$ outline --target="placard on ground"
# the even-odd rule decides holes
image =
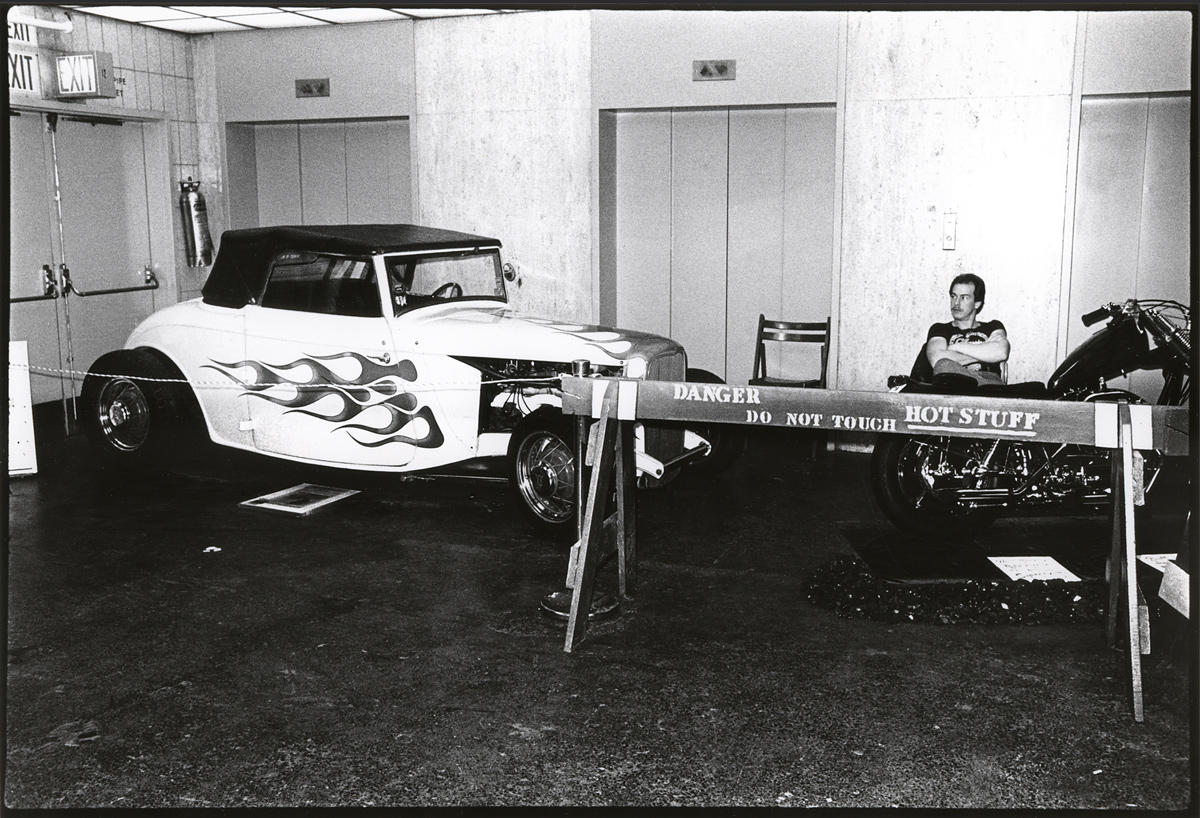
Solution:
[[[303,483],[287,489],[267,494],[242,502],[238,506],[285,513],[300,516],[306,516],[319,509],[358,493],[359,490],[334,488],[307,483]]]

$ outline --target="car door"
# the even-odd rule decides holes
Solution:
[[[397,354],[390,316],[372,259],[306,252],[279,253],[271,262],[267,284],[260,304],[245,307],[246,358],[237,373],[248,394],[255,449],[270,454],[296,460],[377,470],[411,471],[467,457],[456,439],[449,440],[424,394],[428,391],[421,374],[432,369],[419,355]]]

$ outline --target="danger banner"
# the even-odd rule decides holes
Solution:
[[[1059,401],[910,393],[842,391],[755,386],[582,378],[564,378],[564,412],[598,417],[602,400],[609,389],[617,390],[617,419],[714,422],[746,425],[875,433],[928,434],[1105,446],[1115,446],[1116,405]],[[1187,454],[1187,408],[1132,406],[1134,448],[1157,448],[1169,454]]]

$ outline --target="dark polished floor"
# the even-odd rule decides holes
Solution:
[[[582,647],[563,652],[564,624],[538,612],[541,599],[564,585],[566,553],[528,530],[503,484],[456,480],[412,481],[307,470],[201,448],[172,471],[128,477],[99,469],[82,439],[49,431],[39,439],[39,474],[9,481],[5,803],[10,808],[119,807],[594,805],[1195,809],[1190,659],[1159,648],[1144,658],[1145,722],[1130,717],[1125,653],[1106,647],[1102,623],[1071,621],[1011,624],[897,622],[845,617],[808,599],[809,578],[835,561],[864,557],[887,580],[959,582],[972,578],[981,554],[1055,554],[1084,576],[1101,572],[1111,533],[1105,515],[1001,520],[957,548],[900,537],[871,503],[863,453],[823,452],[814,460],[800,435],[761,434],[731,471],[717,478],[682,477],[666,488],[639,492],[639,592],[611,618],[594,622]],[[238,507],[242,501],[301,482],[357,488],[362,493],[303,518]],[[1138,550],[1160,554],[1178,549],[1187,497],[1177,486],[1151,501]],[[600,584],[615,593],[613,566],[606,566]]]

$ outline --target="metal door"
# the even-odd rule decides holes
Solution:
[[[11,211],[15,214],[11,224],[10,340],[29,340],[34,403],[62,399],[68,419],[74,419],[73,398],[79,394],[84,373],[100,354],[122,347],[130,331],[159,306],[151,252],[144,124],[137,122],[31,113],[10,117],[11,153]]]

